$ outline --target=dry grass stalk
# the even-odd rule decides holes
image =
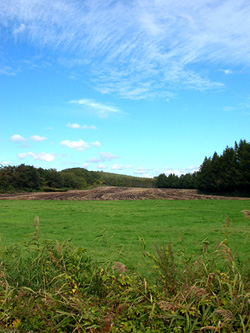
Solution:
[[[244,214],[246,218],[250,218],[250,210],[242,210],[241,212]]]
[[[38,240],[40,238],[39,231],[39,217],[36,215],[33,222],[33,226],[36,228],[35,235]]]
[[[201,298],[207,294],[207,290],[203,288],[198,287],[194,285],[194,286],[191,287],[188,293],[191,293],[189,294],[195,297]]]
[[[170,302],[162,301],[161,301],[157,303],[160,309],[165,311],[169,311],[173,309],[175,306],[176,305]]]
[[[33,225],[34,227],[38,227],[39,225],[39,217],[36,215],[33,222],[34,222]]]
[[[231,321],[233,318],[234,317],[231,311],[227,310],[217,310],[216,312],[226,321]]]
[[[120,273],[124,273],[129,270],[127,268],[123,263],[119,262],[115,262],[113,266],[112,265],[112,269],[119,271]]]

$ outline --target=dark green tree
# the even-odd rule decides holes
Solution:
[[[223,152],[222,156],[220,158],[220,178],[218,183],[217,190],[223,192],[230,192],[235,190],[236,188],[237,169],[238,169],[236,154],[235,150],[233,148],[229,148],[227,147]]]
[[[158,188],[166,188],[167,186],[167,176],[163,173],[161,174],[156,178],[156,182],[155,186]]]
[[[241,191],[250,193],[250,144],[245,141],[247,140],[240,140],[239,145],[235,144],[236,160],[238,165],[237,174],[237,179],[236,181],[238,189]]]
[[[235,147],[233,148],[226,147],[221,156],[216,153],[215,152],[212,158],[205,158],[197,175],[196,185],[199,190],[209,192],[232,193],[236,192],[249,195],[250,193],[250,144],[244,140],[240,140],[239,144],[235,143]]]
[[[203,162],[197,175],[197,186],[199,190],[204,191],[208,191],[212,189],[211,185],[212,167],[212,162],[211,158],[208,158],[206,156]]]

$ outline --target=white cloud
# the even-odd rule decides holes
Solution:
[[[87,99],[83,99],[79,100],[73,100],[69,102],[72,104],[76,104],[87,107],[90,110],[98,113],[99,117],[102,118],[106,117],[110,114],[108,113],[117,113],[121,112],[121,110],[115,107],[99,103],[93,100]],[[73,124],[76,126],[78,126],[78,124]]]
[[[125,169],[129,169],[133,168],[129,165],[125,166]]]
[[[86,163],[82,165],[83,168],[87,168],[89,165],[89,163]]]
[[[6,161],[2,163],[0,163],[0,165],[8,166],[12,164],[13,163],[11,163],[7,161]]]
[[[99,141],[94,141],[96,142],[90,142],[90,145],[97,147],[100,147],[101,145]]]
[[[200,167],[201,166],[192,166],[188,167],[187,169],[184,169],[188,172],[186,173],[191,173],[199,171]]]
[[[153,178],[152,175],[151,175],[147,173],[142,176],[145,178]]]
[[[74,124],[68,123],[67,126],[74,129],[78,129],[82,127],[78,124],[76,123],[74,123]]]
[[[100,158],[93,157],[88,159],[86,162],[91,163],[96,163],[105,162],[106,160],[110,161],[114,159],[118,159],[121,158],[108,152],[99,152]]]
[[[118,159],[121,158],[108,152],[99,152],[99,154],[103,160],[107,160],[109,161],[114,159]]]
[[[118,164],[114,164],[112,167],[112,170],[123,170],[123,166]]]
[[[175,172],[171,169],[167,167],[164,168],[164,173],[168,175],[169,174],[173,173]]]
[[[62,146],[70,148],[80,152],[81,151],[86,150],[84,149],[90,148],[90,145],[82,140],[82,139],[77,140],[79,141],[73,141],[65,140],[60,143]]]
[[[139,175],[140,177],[151,178],[152,178],[152,174],[151,176],[149,172],[153,171],[153,169],[149,168],[140,167],[138,168],[133,172],[135,175]]]
[[[41,142],[46,140],[47,138],[46,137],[42,137],[37,135],[34,135],[30,137],[31,140],[35,142]]]
[[[147,178],[152,178],[152,176],[148,173],[146,173],[142,170],[138,170],[134,171],[135,176],[136,175],[139,175],[140,177]]]
[[[16,135],[11,136],[10,140],[13,142],[18,143],[22,143],[27,141],[27,139],[26,139],[20,135],[18,134],[14,134]]]
[[[191,173],[195,172],[199,170],[199,166],[192,166],[185,168],[175,169],[175,170],[168,167],[166,167],[164,168],[164,172],[166,175],[173,174],[180,176],[182,174]]]
[[[21,159],[25,159],[26,157],[30,157],[34,159],[34,160],[38,160],[47,162],[51,162],[55,160],[55,154],[45,153],[44,152],[40,153],[29,152],[27,153],[22,153],[18,154],[18,158]]]
[[[227,74],[232,74],[233,73],[232,70],[228,69],[224,69],[226,70],[220,70],[225,73],[223,74],[229,75]]]
[[[136,174],[144,174],[149,171],[152,171],[154,169],[140,167],[139,169],[138,167],[136,171],[133,172]]]
[[[108,167],[103,164],[100,164],[96,167],[99,169],[107,169]]]
[[[93,125],[91,126],[84,125],[80,125],[76,123],[70,124],[72,123],[68,123],[67,126],[73,129],[88,129],[97,130],[97,127]]]
[[[101,160],[95,157],[87,159],[87,161],[85,162],[90,163],[97,163],[101,162]]]
[[[135,173],[134,174],[142,175],[146,173],[142,170],[137,170],[133,172]]]

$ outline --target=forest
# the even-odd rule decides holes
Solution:
[[[154,178],[148,178],[136,177],[100,171],[89,171],[83,168],[72,168],[63,170],[36,168],[32,166],[23,164],[16,166],[0,166],[0,192],[58,191],[66,191],[70,189],[83,189],[95,186],[111,186],[157,188],[197,189],[198,191],[206,193],[220,193],[227,194],[244,195],[248,196],[250,193],[250,143],[241,139],[239,143],[235,142],[234,148],[226,147],[220,156],[216,151],[212,157],[205,157],[203,162],[200,167],[198,172],[183,174],[179,176],[174,174],[167,175],[163,173]]]
[[[83,189],[90,188],[94,186],[116,186],[139,187],[155,187],[155,179],[129,176],[110,173],[106,173],[101,171],[89,171],[83,168],[75,168],[58,171],[55,169],[50,169],[36,168],[32,166],[22,164],[18,166],[2,166],[0,169],[0,192],[22,192],[43,191],[47,192],[60,191],[65,191],[75,189]]]
[[[250,194],[250,144],[245,140],[240,140],[240,143],[235,142],[234,148],[226,147],[221,155],[218,155],[215,151],[212,157],[205,157],[203,162],[200,167],[198,172],[178,176],[171,174],[167,176],[164,174],[159,175],[156,180],[156,187],[163,188],[194,188],[205,193],[219,193],[223,194],[248,195]]]

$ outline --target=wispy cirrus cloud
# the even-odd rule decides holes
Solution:
[[[26,27],[25,24],[21,23],[20,26],[19,26],[15,28],[14,29],[12,33],[15,35],[19,34],[25,31]]]
[[[16,70],[9,66],[5,66],[4,65],[0,66],[0,75],[4,75],[13,76],[17,74],[18,70]]]
[[[237,105],[231,106],[227,106],[223,107],[223,111],[228,112],[238,110],[245,110],[250,109],[250,97],[249,97],[242,102]]]
[[[24,0],[0,0],[1,10],[0,14],[1,32],[6,33],[12,32],[13,38],[20,38],[33,45],[59,50],[66,66],[79,66],[83,68],[88,67],[88,71],[96,88],[104,93],[115,93],[122,97],[136,99],[164,96],[174,87],[189,88],[202,90],[221,87],[222,83],[216,82],[202,71],[204,63],[226,67],[243,66],[250,66],[250,6],[248,0],[228,0],[216,2],[209,0],[193,0],[186,2],[182,0],[158,1],[144,0],[126,1],[101,0],[80,2],[75,0],[69,2],[65,0],[44,1]]]
[[[121,111],[120,109],[112,106],[110,106],[96,102],[96,101],[88,99],[81,99],[79,100],[73,100],[69,102],[72,104],[77,104],[81,106],[85,107],[89,110],[95,112],[99,115],[100,118],[106,118],[111,113],[120,113]]]

